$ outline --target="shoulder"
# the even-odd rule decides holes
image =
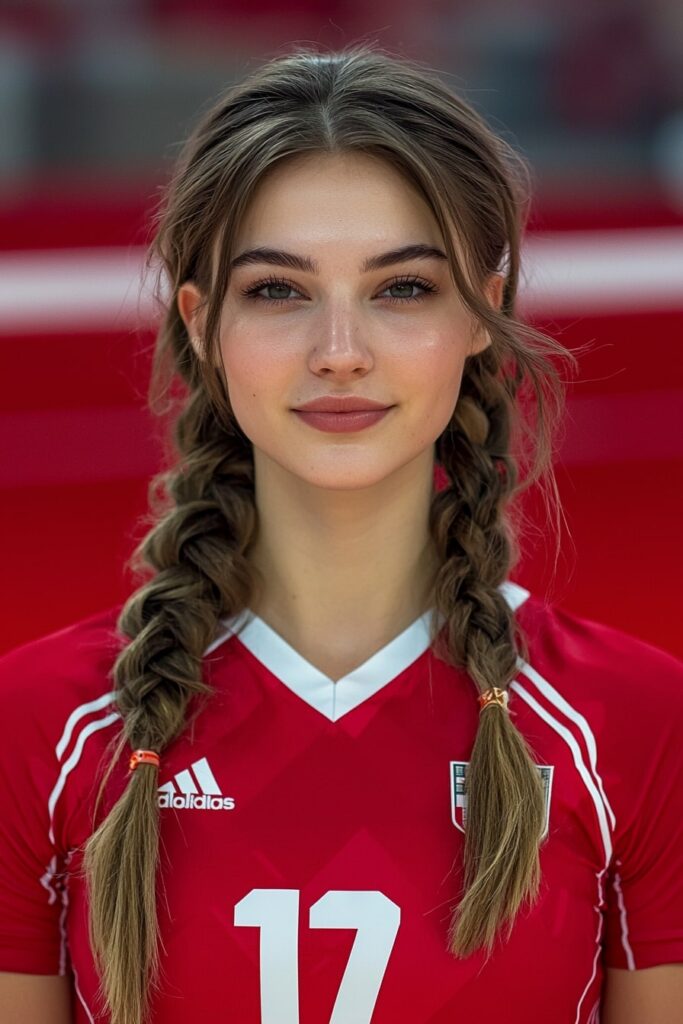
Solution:
[[[115,605],[13,648],[0,656],[0,717],[6,730],[12,721],[27,725],[31,723],[46,737],[53,737],[76,707],[97,703],[103,708],[110,701],[114,686],[111,671],[117,655],[127,641],[118,632],[116,624],[122,605]]]
[[[114,703],[113,663],[127,640],[116,631],[120,606],[114,606],[72,623],[67,626],[11,649],[0,657],[0,774],[12,780],[11,792],[3,794],[2,816],[12,834],[23,837],[26,855],[44,865],[58,852],[76,845],[89,832],[88,803],[101,752],[100,747],[111,735],[110,728],[121,720]],[[98,743],[90,743],[91,737],[98,737]]]
[[[625,703],[663,700],[673,697],[683,708],[683,662],[673,654],[626,631],[568,610],[531,593],[519,608],[517,617],[528,644],[527,664],[549,680],[560,680],[578,696],[593,696],[614,699]]]
[[[575,738],[594,760],[596,745],[607,768],[612,768],[614,786],[638,786],[634,776],[646,765],[657,763],[676,773],[683,770],[683,745],[679,742],[683,727],[683,663],[675,656],[623,630],[561,608],[531,595],[518,610],[518,620],[527,641],[527,654],[511,687],[529,711],[572,742]]]

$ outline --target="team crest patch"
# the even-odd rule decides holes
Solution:
[[[451,792],[451,818],[454,825],[464,834],[466,824],[467,796],[465,792],[465,784],[466,770],[469,762],[451,761],[450,766]],[[548,836],[551,794],[554,765],[535,765],[540,773],[544,791],[545,807],[545,822],[541,840]]]

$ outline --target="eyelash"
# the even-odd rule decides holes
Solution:
[[[402,297],[388,297],[386,301],[397,303],[421,301],[426,295],[437,291],[436,286],[425,280],[414,276],[403,276],[393,280],[384,287],[383,291],[398,285],[417,285],[423,289],[423,293],[418,295]],[[300,291],[290,282],[281,278],[269,277],[241,290],[241,294],[247,297],[277,305],[293,301],[287,298],[280,298],[276,299],[264,297],[256,294],[268,285],[287,287],[295,291]]]

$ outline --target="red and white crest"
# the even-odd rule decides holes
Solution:
[[[467,800],[466,785],[466,772],[469,762],[457,761],[450,761],[451,796],[451,818],[454,825],[464,834],[466,825]],[[549,819],[552,783],[554,765],[536,765],[540,773],[544,788],[545,808],[544,828],[541,837],[541,841],[547,836],[549,827]]]

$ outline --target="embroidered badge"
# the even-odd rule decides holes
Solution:
[[[453,823],[464,835],[466,824],[467,796],[465,789],[466,770],[469,762],[450,761],[451,818]],[[545,820],[541,840],[548,835],[552,784],[554,765],[535,765],[540,773],[543,785],[545,805]]]

